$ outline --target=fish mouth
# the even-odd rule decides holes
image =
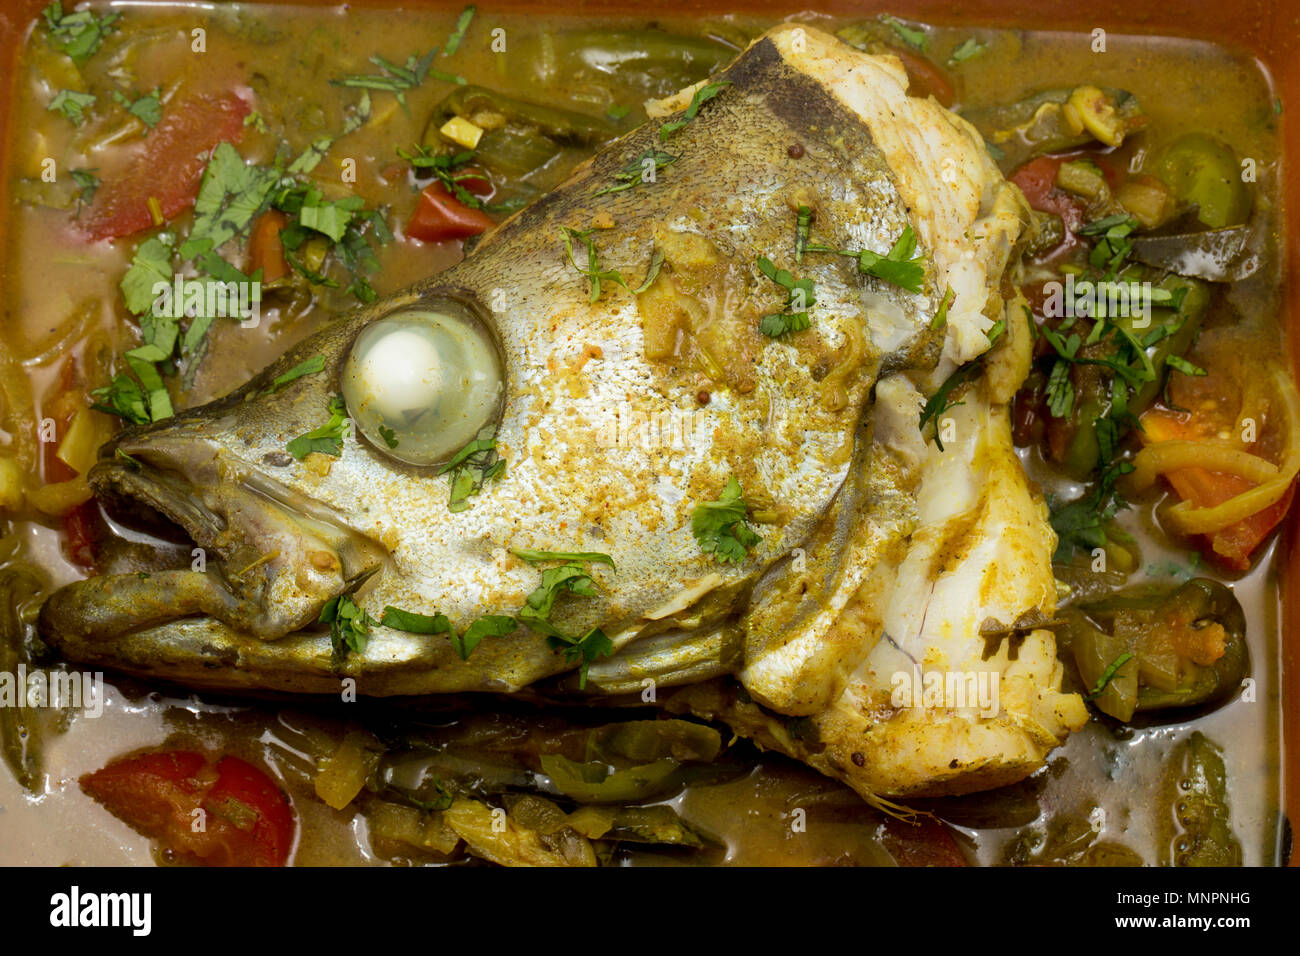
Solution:
[[[316,623],[326,602],[357,587],[384,564],[388,554],[380,543],[351,527],[336,510],[273,479],[207,437],[151,433],[123,437],[106,445],[87,479],[100,502],[123,504],[163,516],[189,535],[193,543],[191,569],[101,575],[67,585],[51,595],[40,611],[40,634],[56,646],[102,641],[187,617],[208,616],[261,641],[273,640]]]

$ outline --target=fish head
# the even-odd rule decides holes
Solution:
[[[671,680],[694,680],[736,671],[743,653],[739,618],[763,573],[800,556],[870,439],[872,389],[881,372],[949,366],[988,346],[991,307],[1019,230],[1019,214],[975,132],[934,104],[908,98],[897,60],[862,55],[810,27],[769,31],[705,86],[656,105],[658,119],[610,143],[563,184],[499,225],[456,267],[337,319],[227,397],[148,426],[128,429],[104,448],[88,479],[101,499],[126,499],[163,513],[190,534],[205,566],[92,578],[58,590],[42,608],[40,633],[70,659],[201,686],[335,693],[345,678],[370,695],[513,690],[577,667],[565,644],[599,630],[611,655],[650,647]],[[710,546],[695,516],[739,488],[743,499],[740,545]],[[580,591],[563,591],[543,620],[533,602],[546,571],[577,562],[586,580]],[[895,254],[908,233],[919,274],[905,288],[862,267]],[[342,648],[328,625],[343,596],[357,609],[365,645]],[[457,638],[486,616],[512,619],[516,628],[467,649]],[[426,634],[382,623],[389,608],[446,623]],[[889,116],[916,109],[922,135],[890,124]],[[537,561],[534,552],[603,555],[604,559]],[[943,180],[944,156],[957,158],[956,173]],[[803,314],[809,327],[773,330]]]

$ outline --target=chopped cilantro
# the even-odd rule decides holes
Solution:
[[[928,47],[928,37],[924,30],[912,27],[895,17],[887,14],[883,14],[878,18],[890,27],[899,38],[907,45],[915,49],[923,51]]]
[[[42,12],[45,23],[49,45],[57,51],[65,54],[78,64],[84,63],[98,50],[104,38],[115,29],[122,16],[121,12],[113,12],[97,18],[92,11],[85,9],[64,15],[61,0],[54,0]]]
[[[319,453],[341,458],[343,450],[343,442],[348,420],[346,405],[341,397],[333,396],[329,403],[330,418],[327,424],[289,441],[286,445],[286,450],[296,459],[301,461],[312,453]]]
[[[305,360],[274,379],[271,385],[270,392],[278,391],[293,381],[304,376],[318,373],[324,370],[325,360],[323,356],[317,355]]]
[[[730,81],[722,81],[714,83],[708,83],[696,90],[688,107],[682,119],[662,124],[659,130],[659,141],[665,141],[695,118],[703,105],[720,94],[726,86],[731,85]]]
[[[92,94],[82,93],[67,89],[61,89],[51,100],[47,107],[47,111],[58,111],[75,125],[80,126],[85,120],[85,111],[96,102],[96,97]]]
[[[955,294],[951,287],[946,287],[938,309],[933,318],[930,325],[930,329],[936,331],[942,329],[946,326],[948,311],[955,298]]]
[[[147,127],[152,128],[160,122],[162,113],[162,108],[159,89],[155,88],[151,93],[145,94],[133,99],[129,98],[120,91],[116,90],[112,93],[114,100],[126,109],[128,113],[140,119]]]
[[[579,231],[567,226],[561,226],[561,233],[569,261],[578,272],[588,278],[590,283],[590,302],[595,303],[600,297],[603,281],[612,281],[626,289],[630,288],[618,270],[604,270],[600,268],[598,254],[593,237],[594,227]],[[583,268],[575,258],[573,245],[575,240],[585,246],[587,253],[587,267]]]
[[[810,233],[812,217],[812,208],[806,205],[801,205],[797,207],[796,220],[795,262],[802,262],[808,243]]]
[[[450,635],[452,645],[463,660],[467,660],[473,651],[485,637],[500,637],[511,633],[518,629],[519,624],[513,617],[502,615],[484,615],[473,622],[462,635],[456,635],[453,630]]]
[[[96,169],[73,169],[68,171],[79,188],[78,202],[83,205],[88,205],[92,202],[101,182],[95,174]]]
[[[937,391],[925,403],[920,414],[919,427],[924,436],[928,424],[934,424],[934,439],[939,452],[944,451],[939,425],[941,414],[962,404],[951,400],[953,393],[963,388],[980,374],[983,365],[976,360],[959,367],[942,383]]]
[[[733,474],[728,480],[718,500],[702,503],[696,506],[692,514],[692,532],[702,551],[713,554],[722,562],[739,562],[746,558],[750,550],[763,539],[747,525],[748,505],[743,496],[740,484]]]
[[[980,42],[973,37],[969,37],[954,49],[949,59],[950,64],[962,63],[982,55],[988,48],[986,44]]]
[[[677,161],[679,157],[651,147],[629,161],[612,177],[617,183],[604,188],[593,194],[593,198],[597,196],[629,190],[645,182],[655,181],[658,171]]]
[[[759,257],[755,264],[761,273],[787,292],[784,312],[763,315],[758,328],[764,334],[774,338],[790,333],[808,329],[811,325],[807,311],[815,302],[815,288],[812,278],[795,279],[789,271],[776,268],[767,257]]]
[[[560,594],[566,592],[586,597],[596,596],[595,583],[591,576],[580,564],[568,563],[560,566],[543,570],[539,586],[527,596],[525,604],[518,613],[518,620],[537,633],[568,639],[549,620],[556,600]]]
[[[598,552],[555,552],[542,550],[522,548],[509,548],[510,552],[516,556],[530,563],[535,563],[558,560],[572,562],[586,562],[607,564],[613,569],[615,563],[610,555]]]
[[[318,618],[318,623],[329,624],[331,641],[336,658],[340,660],[347,657],[350,652],[363,653],[365,649],[372,626],[379,623],[362,609],[349,594],[341,594],[326,602]]]
[[[505,461],[500,459],[496,450],[494,428],[488,428],[480,432],[478,437],[463,448],[447,463],[439,469],[438,474],[450,474],[450,494],[447,509],[454,513],[465,511],[469,508],[468,500],[470,496],[479,494],[486,483],[503,475],[506,467]]]
[[[1109,664],[1100,677],[1095,687],[1084,697],[1084,701],[1092,701],[1101,694],[1114,678],[1122,666],[1133,658],[1133,654],[1126,652],[1121,654]]]
[[[472,5],[466,7],[459,16],[453,31],[449,36],[442,49],[442,56],[449,57],[456,53],[476,12],[476,8]]]
[[[614,645],[600,628],[593,628],[580,639],[575,639],[552,635],[548,637],[548,642],[552,648],[563,651],[566,663],[579,663],[579,689],[585,689],[587,681],[589,665],[599,658],[610,656],[614,651]]]
[[[839,250],[823,245],[807,245],[809,251],[829,252],[857,259],[860,272],[888,282],[914,293],[921,292],[925,275],[924,256],[914,255],[917,245],[915,232],[909,223],[904,229],[889,251],[883,256],[870,250]]]
[[[418,87],[430,76],[437,80],[463,85],[467,82],[463,77],[431,69],[431,63],[437,52],[436,46],[423,55],[410,54],[401,67],[378,54],[369,57],[369,61],[383,71],[378,74],[354,74],[330,81],[333,85],[394,93],[399,103],[405,108],[405,93]]]

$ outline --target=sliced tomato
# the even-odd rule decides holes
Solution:
[[[124,177],[105,181],[95,195],[93,203],[80,220],[81,231],[91,240],[119,238],[156,226],[149,208],[149,199],[156,199],[164,219],[171,219],[194,203],[208,154],[221,142],[239,143],[244,131],[243,119],[251,111],[247,102],[233,93],[195,96],[171,108],[145,138],[142,153]]]
[[[81,778],[82,789],[120,819],[185,860],[211,866],[283,866],[288,861],[296,826],[288,799],[265,772],[236,757],[224,756],[216,760],[200,752],[169,751],[125,757]]]
[[[97,537],[96,529],[98,524],[97,505],[93,499],[69,510],[63,517],[64,543],[65,554],[70,562],[87,569],[94,569],[97,565],[95,544]]]
[[[1018,186],[1031,207],[1041,212],[1051,213],[1061,217],[1065,233],[1063,241],[1053,249],[1036,257],[1043,262],[1053,261],[1069,253],[1084,242],[1076,235],[1076,231],[1086,223],[1086,201],[1057,188],[1055,184],[1058,170],[1062,163],[1073,157],[1067,156],[1041,156],[1029,161],[1010,175],[1010,180]]]
[[[287,275],[289,268],[280,239],[280,233],[288,224],[288,217],[280,211],[272,209],[259,216],[252,229],[249,240],[249,275],[255,274],[258,269],[262,269],[261,282],[268,283]]]
[[[495,226],[495,221],[482,210],[470,208],[450,194],[441,182],[435,182],[422,191],[418,205],[406,228],[406,235],[424,242],[434,242],[455,239],[462,239],[477,235]],[[473,193],[468,181],[464,187]]]

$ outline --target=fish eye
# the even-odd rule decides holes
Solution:
[[[467,310],[449,303],[435,307],[411,309],[390,315],[367,326],[356,338],[342,373],[342,394],[356,427],[375,448],[393,458],[416,466],[444,463],[495,420],[503,394],[503,373],[499,353],[487,327]]]

